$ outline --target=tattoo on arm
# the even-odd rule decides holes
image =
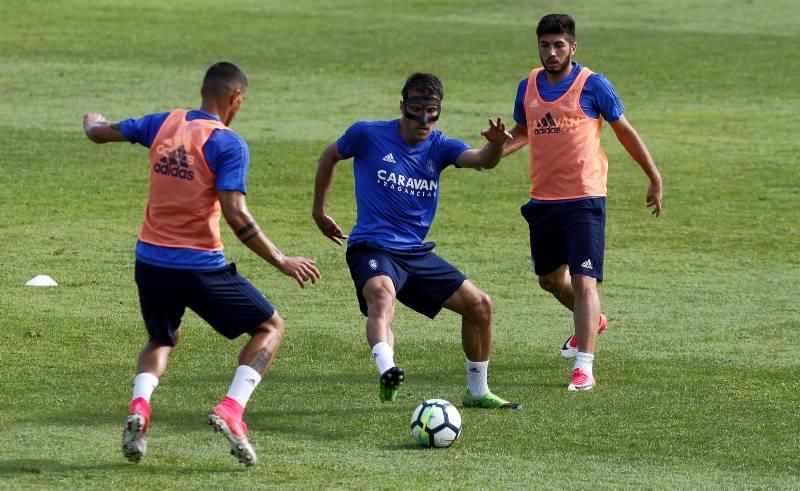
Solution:
[[[251,234],[245,237],[240,237],[241,242],[245,243],[247,242],[261,233],[261,229],[256,228]]]
[[[255,227],[255,222],[251,222],[249,223],[238,230],[236,232],[237,236],[241,236],[246,232],[251,229]]]
[[[259,234],[262,231],[257,227],[256,222],[252,221],[247,224],[238,230],[237,229],[236,233],[242,243],[246,243],[247,242]]]

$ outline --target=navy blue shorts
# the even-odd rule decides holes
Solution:
[[[187,307],[194,311],[218,332],[229,339],[233,339],[253,329],[273,316],[274,309],[265,296],[258,291],[248,280],[237,274],[235,264],[231,264],[222,269],[210,271],[198,271],[164,268],[147,264],[137,260],[135,266],[135,278],[138,288],[142,315],[151,340],[168,345],[175,345],[174,333],[180,326],[182,317]]]
[[[366,244],[356,244],[347,248],[346,258],[353,280],[362,315],[367,316],[367,304],[362,293],[365,283],[372,277],[382,275],[388,276],[392,279],[399,301],[410,308],[432,319],[440,312],[445,301],[451,297],[467,278],[452,265],[432,252],[434,243],[427,243],[422,249],[411,251],[379,248]]]
[[[606,214],[604,197],[598,197],[571,201],[552,203],[530,202],[521,207],[521,213],[529,224],[531,253],[535,272],[539,277],[553,272],[566,263],[571,274],[581,274],[596,278],[601,283],[603,278],[604,233]]]

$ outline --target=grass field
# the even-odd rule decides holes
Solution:
[[[0,5],[0,148],[0,478],[0,488],[571,488],[799,488],[800,479],[798,406],[800,262],[798,145],[800,12],[791,0],[541,2],[457,0],[426,2],[273,0],[164,2],[154,0],[4,1]],[[434,71],[443,79],[447,96],[439,129],[478,146],[487,116],[511,117],[517,83],[537,62],[534,26],[543,13],[567,10],[577,18],[580,62],[609,76],[665,176],[665,215],[653,220],[644,206],[646,179],[606,128],[604,140],[610,166],[605,282],[599,292],[612,326],[600,339],[593,393],[567,394],[569,365],[556,351],[570,329],[570,315],[536,285],[529,261],[526,224],[518,214],[528,189],[525,152],[516,153],[491,172],[445,171],[438,218],[430,234],[440,254],[458,266],[494,298],[496,314],[491,386],[497,393],[525,404],[524,413],[463,410],[464,440],[444,452],[418,449],[408,435],[408,418],[420,400],[437,396],[460,404],[465,377],[456,315],[445,312],[434,321],[398,307],[396,359],[409,375],[398,402],[382,405],[343,251],[319,234],[310,216],[314,168],[320,151],[356,120],[396,118],[402,82],[414,70]],[[93,146],[82,134],[81,116],[91,110],[118,119],[199,103],[199,82],[207,65],[224,58],[240,64],[251,78],[248,99],[233,126],[251,145],[248,205],[272,239],[287,253],[316,257],[324,276],[321,284],[302,290],[247,250],[226,230],[227,257],[271,299],[287,322],[287,334],[273,370],[248,405],[247,421],[262,464],[244,470],[227,453],[224,441],[205,426],[207,412],[227,390],[242,342],[225,342],[192,313],[185,320],[184,339],[153,399],[150,451],[142,465],[127,464],[118,447],[137,351],[145,340],[133,278],[133,249],[146,196],[146,149],[128,144]],[[352,165],[341,163],[328,212],[346,228],[353,224]],[[36,274],[49,274],[61,284],[53,289],[23,287]]]

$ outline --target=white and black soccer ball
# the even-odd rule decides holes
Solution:
[[[461,436],[462,424],[461,416],[454,404],[442,399],[429,399],[417,406],[411,417],[411,436],[423,447],[445,448],[451,446]]]

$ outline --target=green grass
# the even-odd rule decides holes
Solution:
[[[0,114],[0,333],[0,488],[547,488],[585,486],[612,488],[800,488],[798,395],[800,236],[796,225],[800,175],[797,163],[800,102],[797,86],[800,13],[789,0],[592,2],[450,1],[432,2],[298,1],[182,2],[100,0],[55,2],[6,0],[0,4]],[[570,315],[536,285],[529,262],[526,225],[518,214],[528,189],[525,152],[512,156],[491,172],[445,171],[438,219],[430,234],[440,254],[458,266],[493,297],[496,312],[491,384],[496,393],[526,405],[523,414],[463,409],[464,441],[445,451],[418,450],[407,432],[411,412],[422,399],[440,397],[459,403],[465,378],[456,315],[444,312],[435,322],[400,307],[395,321],[397,359],[409,375],[396,404],[382,404],[343,252],[318,233],[310,217],[313,176],[319,152],[356,120],[395,118],[403,79],[414,70],[432,70],[443,78],[447,95],[439,129],[477,145],[487,117],[498,114],[510,119],[517,82],[537,63],[534,28],[541,14],[568,9],[578,20],[578,60],[610,77],[665,176],[665,216],[652,220],[644,206],[646,179],[606,128],[605,147],[610,159],[606,275],[600,296],[612,326],[600,341],[595,371],[600,385],[590,394],[567,394],[568,365],[556,352],[569,330]],[[156,393],[149,454],[140,466],[125,463],[118,447],[137,351],[145,339],[133,279],[133,248],[146,196],[146,150],[130,145],[93,146],[81,134],[81,114],[98,110],[113,120],[198,103],[198,85],[206,66],[223,58],[240,63],[252,80],[247,101],[233,125],[251,144],[248,204],[270,237],[286,252],[317,258],[323,282],[303,291],[224,232],[228,258],[269,297],[287,321],[287,333],[275,366],[248,406],[247,419],[262,465],[245,471],[227,454],[223,441],[205,426],[205,414],[227,390],[241,344],[220,338],[193,314],[187,314],[184,339]],[[341,164],[328,211],[347,229],[354,221],[351,164]],[[24,288],[25,281],[43,272],[61,283],[56,289]]]

